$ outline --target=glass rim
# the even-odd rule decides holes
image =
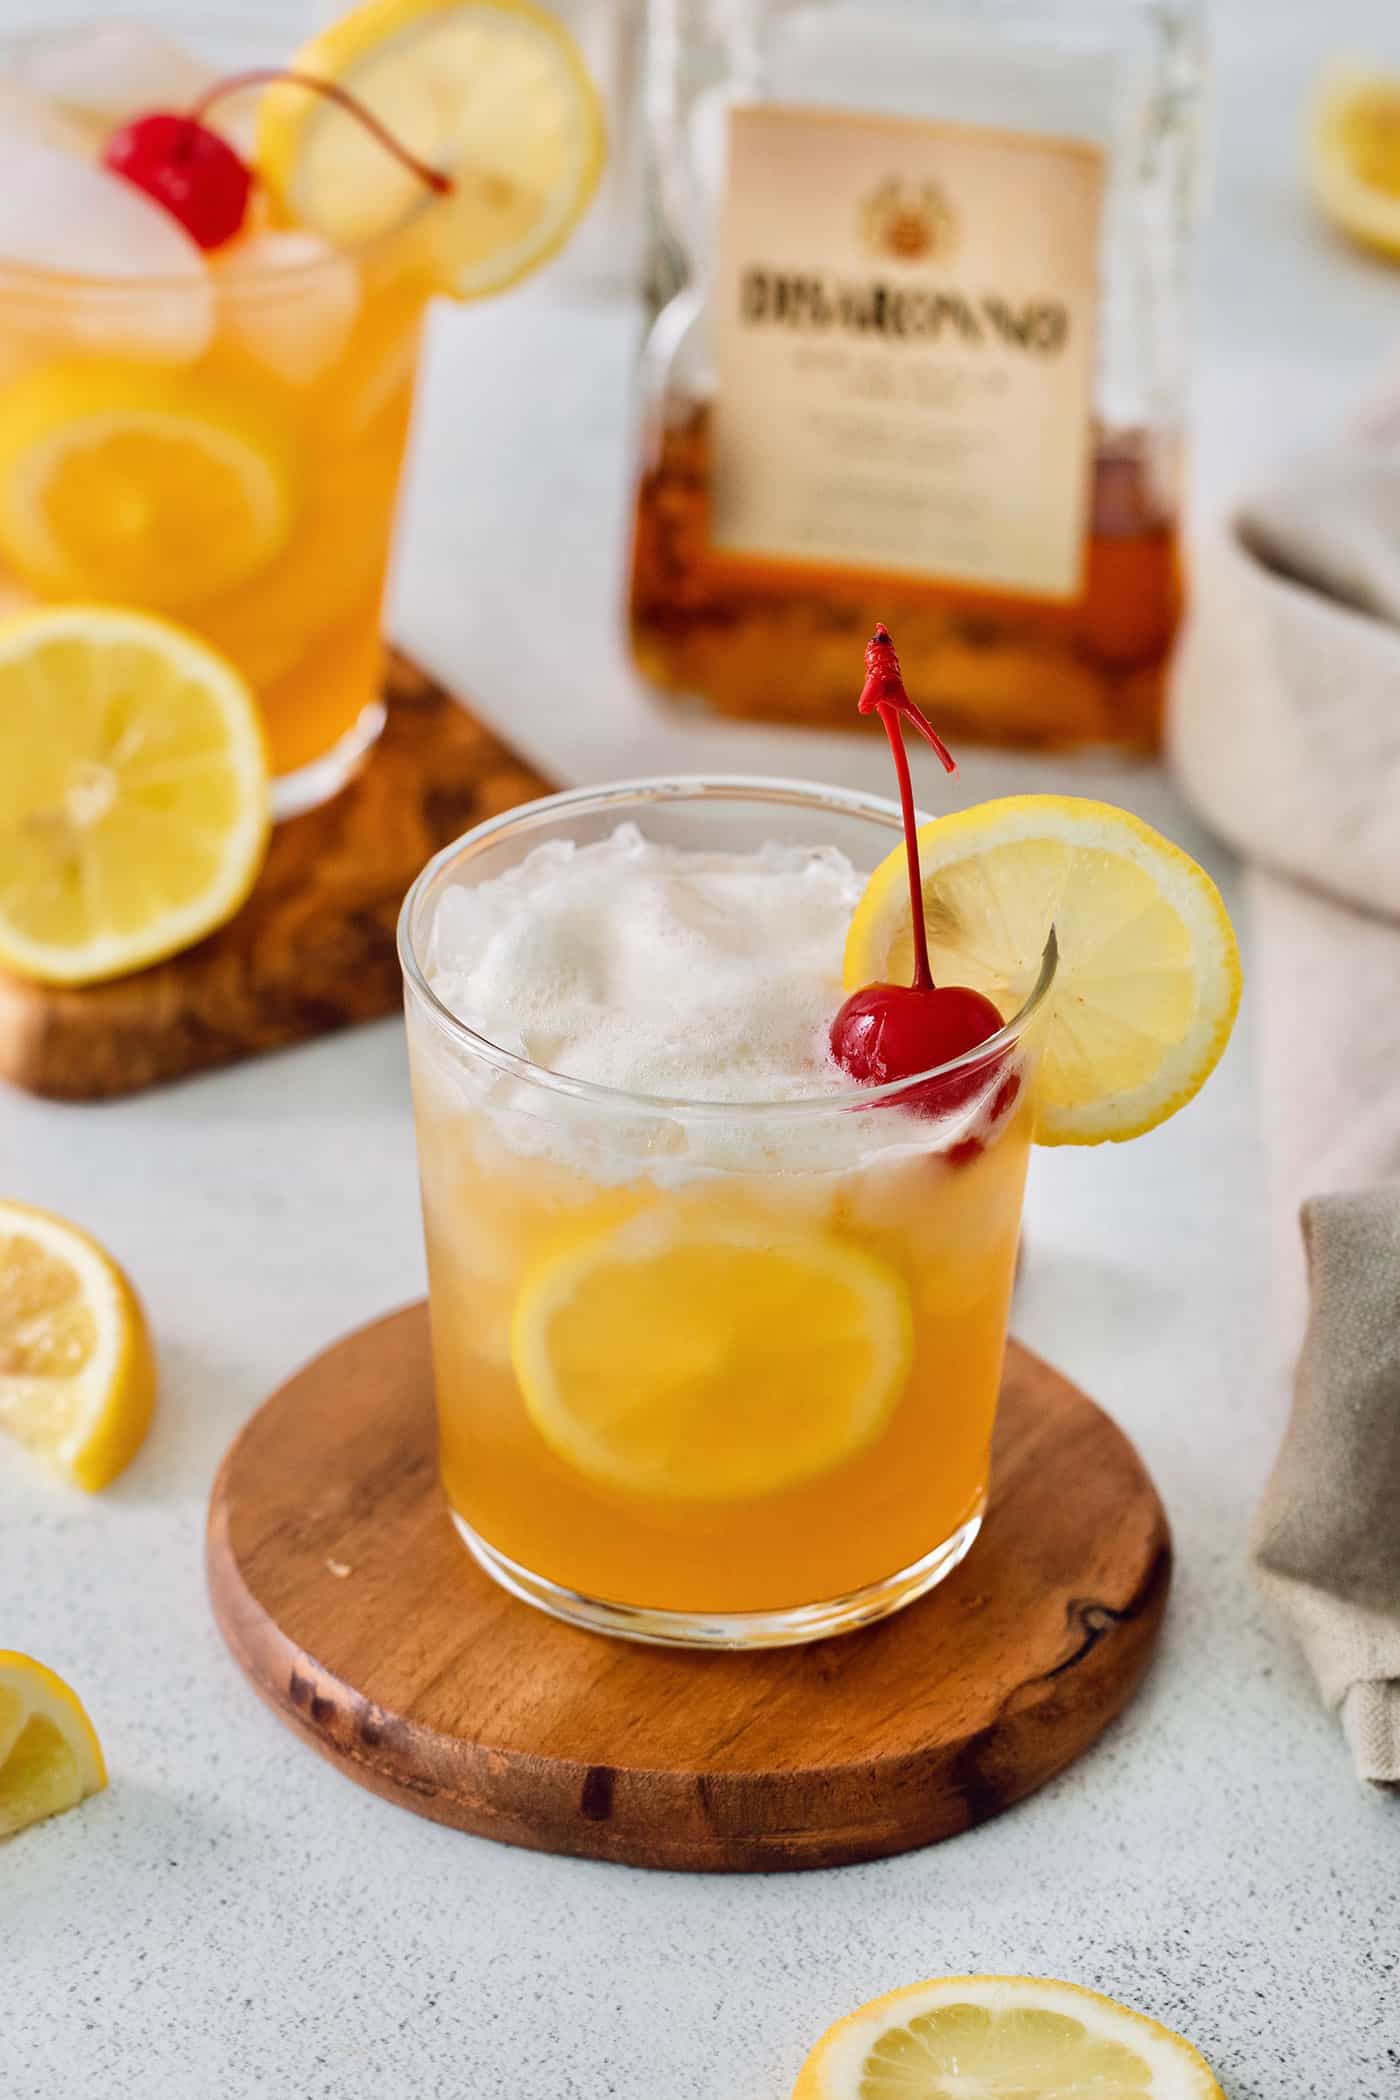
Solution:
[[[1048,930],[1035,983],[1018,1010],[997,1033],[953,1059],[876,1087],[855,1085],[833,1093],[761,1100],[701,1100],[629,1090],[568,1076],[504,1048],[463,1022],[431,989],[414,943],[412,919],[427,891],[467,848],[476,850],[520,824],[551,815],[710,798],[830,809],[846,816],[867,818],[897,832],[902,829],[899,804],[887,798],[783,776],[706,774],[644,776],[564,790],[520,804],[483,821],[440,849],[422,868],[405,895],[397,920],[396,947],[405,983],[437,1027],[462,1049],[525,1085],[614,1112],[628,1111],[716,1122],[758,1118],[786,1121],[898,1102],[916,1088],[977,1065],[1014,1046],[1043,1005],[1057,973],[1058,945],[1054,924]]]
[[[308,227],[273,228],[269,231],[306,233],[325,241],[327,253],[298,263],[242,268],[229,277],[217,276],[206,261],[206,282],[184,276],[93,274],[0,257],[0,294],[55,302],[86,297],[118,305],[128,298],[211,296],[241,301],[292,294],[346,263],[359,266],[398,241],[444,199],[427,189],[398,219],[357,242],[340,246]],[[175,30],[191,28],[189,7],[146,1],[120,17],[77,11],[47,23],[37,22],[0,32],[0,77],[5,76],[8,56],[53,38],[123,23]],[[265,29],[271,38],[277,32],[272,21],[235,16],[216,8],[197,12],[192,30],[196,38],[200,27],[254,44]],[[16,84],[27,85],[21,74]]]

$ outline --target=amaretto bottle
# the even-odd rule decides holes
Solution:
[[[656,311],[640,370],[645,399],[629,615],[636,662],[655,686],[726,713],[849,726],[851,654],[879,618],[894,630],[909,682],[950,735],[1004,742],[1151,747],[1158,741],[1164,666],[1181,607],[1179,535],[1190,247],[1196,197],[1204,42],[1198,0],[651,0],[646,103],[655,221],[648,282]]]

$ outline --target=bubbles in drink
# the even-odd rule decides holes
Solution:
[[[824,1032],[840,996],[841,946],[862,880],[839,851],[766,845],[753,853],[691,852],[650,842],[631,824],[586,847],[553,841],[498,878],[442,898],[435,930],[435,989],[443,1000],[493,1041],[510,1031],[535,1062],[571,1076],[634,1091],[700,1100],[784,1099],[842,1090],[847,1082],[826,1057]]]

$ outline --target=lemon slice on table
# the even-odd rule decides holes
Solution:
[[[23,613],[0,625],[0,964],[38,981],[75,985],[126,974],[191,944],[231,917],[251,888],[265,853],[269,825],[267,770],[260,723],[252,696],[235,669],[198,639],[154,617],[102,606],[72,605]]]
[[[1238,946],[1215,883],[1184,852],[1127,811],[1094,800],[1035,794],[992,801],[934,820],[918,831],[931,964],[935,981],[961,982],[987,994],[1009,1020],[1033,990],[1052,926],[1060,950],[1036,1095],[1036,1139],[1043,1144],[1088,1144],[1136,1137],[1166,1119],[1196,1094],[1224,1052],[1242,989]],[[878,866],[852,916],[843,965],[847,992],[877,980],[910,982],[913,953],[904,845]]]
[[[1309,169],[1315,195],[1328,216],[1350,237],[1395,258],[1400,258],[1400,74],[1383,71],[1357,59],[1339,58],[1323,69],[1313,101],[1308,132]]]
[[[975,1976],[936,1979],[897,1990],[870,2002],[828,2030],[806,2059],[791,2100],[1086,2100],[1101,2093],[1108,2100],[1225,2100],[1221,2089],[1200,2054],[1177,2033],[1105,1996],[1068,1983],[1028,1977]]]
[[[786,1489],[845,1462],[872,1443],[888,1423],[913,1355],[911,1315],[902,1279],[862,1249],[821,1234],[785,1239],[755,1227],[714,1228],[644,1217],[550,1259],[526,1282],[516,1306],[511,1341],[513,1362],[531,1421],[558,1458],[601,1484],[626,1491],[700,1501],[756,1497]]]
[[[155,1389],[154,1361],[144,1314],[132,1286],[114,1260],[88,1235],[56,1216],[13,1201],[0,1201],[0,1424],[77,1485],[92,1492],[102,1488],[124,1468],[140,1446],[152,1417]]]
[[[348,89],[410,152],[453,178],[454,191],[433,206],[431,218],[444,286],[465,298],[493,294],[530,272],[563,245],[592,198],[605,158],[605,133],[599,100],[575,42],[554,16],[526,0],[368,0],[304,44],[291,67]],[[357,246],[407,220],[426,195],[421,181],[344,110],[289,83],[270,87],[259,106],[255,160],[281,214],[345,247]]]
[[[8,1837],[31,1824],[72,1807],[107,1785],[107,1775],[99,1740],[81,1703],[67,1684],[45,1666],[18,1652],[0,1650],[0,1838]]]
[[[34,369],[0,392],[0,548],[26,581],[50,593],[106,599],[177,611],[214,600],[264,569],[286,546],[300,507],[301,472],[292,435],[265,409],[205,381],[119,361],[82,360]]]

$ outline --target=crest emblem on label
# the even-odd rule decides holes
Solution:
[[[944,261],[957,249],[957,221],[941,188],[935,182],[909,183],[891,175],[870,192],[860,205],[860,232],[864,245],[873,255],[911,264]]]

